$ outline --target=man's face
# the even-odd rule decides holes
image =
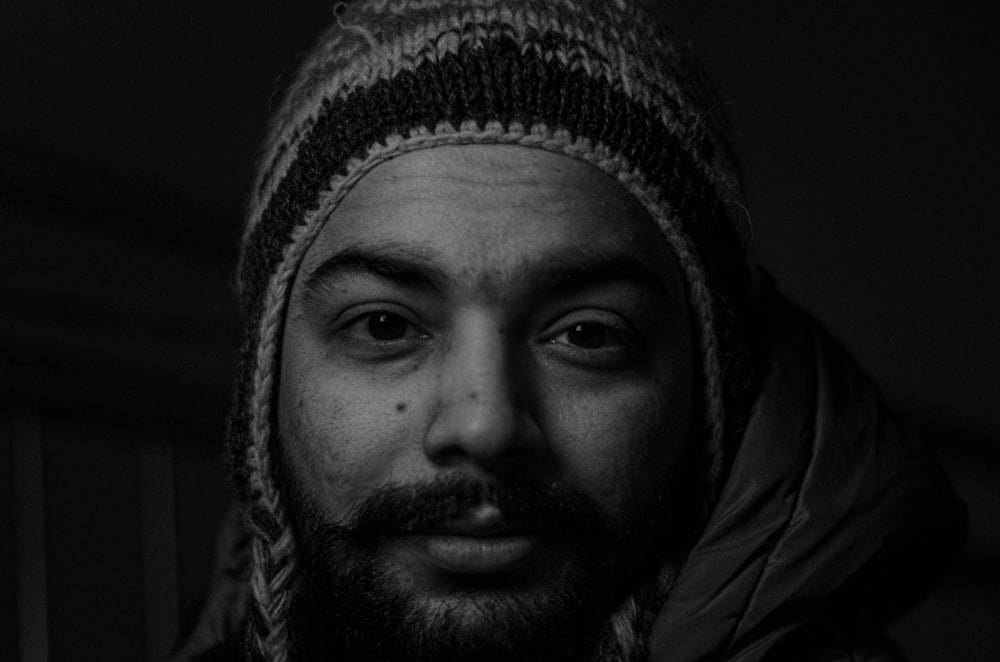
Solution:
[[[279,398],[282,479],[310,577],[308,590],[337,622],[324,625],[349,645],[373,648],[385,656],[464,657],[474,647],[482,659],[518,656],[517,647],[560,653],[559,634],[587,642],[620,601],[671,552],[669,486],[692,436],[693,363],[690,324],[682,278],[671,252],[643,208],[619,184],[589,165],[549,152],[513,146],[450,146],[410,153],[382,164],[361,179],[336,210],[308,251],[294,282],[284,331]]]

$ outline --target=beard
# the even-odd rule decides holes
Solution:
[[[370,493],[345,522],[333,522],[281,466],[280,481],[287,496],[300,552],[300,579],[290,612],[290,631],[296,659],[339,659],[379,662],[445,662],[474,659],[489,662],[549,662],[597,659],[613,637],[607,622],[618,605],[672,556],[666,499],[657,499],[633,522],[617,522],[604,516],[594,502],[575,490],[525,482],[488,483],[456,474],[417,484],[385,486]],[[543,543],[556,552],[530,571],[444,577],[431,592],[416,584],[384,554],[383,541],[433,531],[436,526],[458,518],[484,503],[497,507],[512,528],[545,522]]]

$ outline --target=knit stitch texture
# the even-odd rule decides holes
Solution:
[[[755,382],[747,320],[752,283],[745,255],[748,232],[739,184],[725,137],[722,105],[698,65],[673,31],[629,0],[370,0],[338,6],[336,19],[309,55],[272,122],[249,205],[239,277],[247,324],[228,446],[229,463],[254,537],[248,648],[258,659],[289,660],[287,622],[296,565],[295,540],[274,475],[276,400],[282,331],[289,292],[302,258],[330,215],[358,180],[381,163],[407,152],[454,144],[510,144],[556,152],[588,163],[613,177],[643,204],[675,253],[686,282],[700,347],[700,404],[704,418],[704,505],[711,506],[748,413]]]

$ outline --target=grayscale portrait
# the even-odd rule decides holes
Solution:
[[[190,53],[177,32],[169,67],[189,96],[136,91],[141,99],[159,99],[179,125],[197,127],[199,89],[235,123],[207,117],[202,128],[192,128],[203,151],[177,144],[197,176],[227,178],[216,150],[231,141],[246,167],[231,174],[243,189],[242,226],[236,218],[199,250],[216,252],[201,267],[189,258],[164,258],[162,270],[126,298],[156,312],[120,316],[126,328],[207,347],[202,322],[212,315],[232,332],[211,342],[219,366],[137,339],[134,359],[122,339],[94,351],[100,365],[118,365],[132,374],[106,405],[72,397],[91,421],[129,420],[127,479],[114,484],[114,461],[86,470],[52,440],[45,407],[26,397],[35,418],[14,416],[18,660],[77,659],[63,655],[105,620],[134,635],[134,652],[173,662],[805,662],[941,659],[940,650],[983,652],[986,645],[954,643],[974,622],[940,626],[963,605],[987,619],[999,586],[974,593],[951,578],[996,577],[981,524],[995,492],[963,470],[979,462],[957,421],[987,420],[990,388],[971,387],[966,417],[941,394],[966,377],[958,362],[935,373],[933,355],[914,352],[911,339],[946,323],[962,294],[930,300],[938,284],[947,287],[934,259],[906,262],[883,247],[923,236],[922,252],[935,243],[919,233],[938,224],[915,180],[871,179],[865,160],[889,159],[892,126],[832,119],[865,117],[864,71],[848,48],[828,48],[844,79],[825,79],[820,65],[781,47],[773,71],[815,82],[816,117],[799,110],[782,113],[773,89],[754,97],[746,86],[768,77],[761,42],[730,17],[763,11],[648,0],[358,0],[269,10],[301,19],[282,60],[261,40],[221,37],[215,52],[226,66],[182,64],[201,56],[194,38]],[[216,214],[193,197],[131,194],[164,218],[142,246],[195,245],[185,230],[165,235],[157,227],[195,227]],[[92,265],[121,265],[113,280],[125,287],[160,268],[144,249],[107,249]],[[102,575],[133,593],[102,597],[98,572],[82,561],[75,565],[44,536],[62,535],[58,549],[93,549],[117,573],[133,566],[138,580]],[[889,218],[867,248],[852,245],[851,209]],[[927,144],[898,139],[900,171],[911,167]],[[236,91],[247,80],[271,93],[250,110]],[[926,216],[885,208],[886,200],[926,207]],[[267,12],[253,5],[256,36],[269,33]],[[128,505],[104,530],[85,523]],[[894,75],[917,90],[916,75],[899,62]],[[739,48],[755,44],[758,57],[742,69]],[[76,631],[64,604],[79,590]],[[924,292],[929,304],[914,318],[908,304]],[[790,218],[791,199],[817,213]],[[952,336],[949,356],[961,357],[962,334]],[[81,256],[89,244],[53,241]],[[752,131],[738,117],[768,117]],[[95,616],[115,607],[124,621]],[[825,20],[840,10],[813,8]]]

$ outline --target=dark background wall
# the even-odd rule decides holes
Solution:
[[[0,9],[0,414],[0,660],[153,660],[168,649],[181,613],[195,603],[208,575],[215,528],[231,497],[218,461],[239,323],[229,292],[242,204],[266,118],[315,33],[331,19],[331,2],[280,3],[276,0],[146,3],[110,0],[100,3],[6,0]],[[676,0],[672,10],[729,101],[753,216],[756,254],[789,293],[825,321],[859,356],[912,427],[936,446],[970,508],[970,540],[965,555],[942,589],[901,620],[892,632],[915,660],[996,660],[1000,644],[1000,374],[1000,234],[995,202],[1000,142],[995,126],[999,49],[985,3],[957,0],[946,7],[932,3]]]

